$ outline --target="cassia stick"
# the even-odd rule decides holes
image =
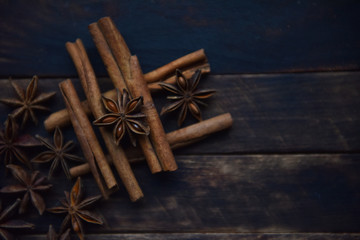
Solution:
[[[96,158],[105,158],[101,148],[95,147],[98,143],[90,123],[86,115],[81,107],[80,101],[75,90],[73,85],[70,79],[64,81],[59,84],[60,89],[64,99],[65,103],[70,115],[70,117],[74,130],[84,154],[84,155],[87,160],[96,182],[105,199],[108,199],[110,192],[108,188],[103,185],[103,181],[96,165]],[[117,187],[115,185],[110,188]]]

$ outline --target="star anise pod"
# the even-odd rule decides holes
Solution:
[[[21,201],[19,212],[20,214],[25,212],[30,197],[32,203],[37,209],[40,215],[42,215],[46,207],[43,199],[38,192],[48,190],[53,185],[43,183],[46,181],[46,177],[41,177],[39,172],[35,171],[30,174],[20,167],[16,165],[11,164],[6,166],[11,170],[14,177],[18,180],[19,184],[7,186],[3,187],[0,191],[2,193],[25,193]]]
[[[43,145],[49,149],[49,150],[43,152],[39,154],[33,159],[30,161],[38,163],[44,163],[52,161],[48,175],[49,180],[51,178],[55,169],[56,169],[60,162],[63,170],[68,179],[72,178],[71,177],[68,166],[66,160],[81,161],[82,163],[83,159],[75,155],[68,153],[73,149],[74,145],[74,141],[69,141],[64,144],[63,141],[63,135],[60,128],[56,127],[53,137],[53,143],[46,139],[38,135],[35,136],[40,140]]]
[[[34,226],[33,224],[26,222],[22,220],[15,220],[11,219],[11,217],[14,213],[21,200],[17,199],[13,204],[2,211],[1,200],[0,203],[0,235],[3,239],[7,240],[11,240],[14,239],[13,235],[6,229],[18,229],[33,228]]]
[[[36,94],[38,85],[38,78],[35,74],[26,89],[26,93],[15,81],[10,81],[11,84],[18,96],[18,99],[14,98],[4,98],[0,99],[0,101],[6,104],[16,108],[12,114],[15,119],[22,117],[22,122],[21,126],[23,127],[30,117],[35,124],[37,124],[37,118],[35,115],[34,110],[50,110],[41,104],[42,102],[46,101],[50,98],[55,95],[55,92]]]
[[[73,230],[77,233],[78,237],[82,240],[84,239],[84,231],[81,219],[85,221],[90,223],[102,225],[103,223],[102,218],[93,212],[86,210],[86,209],[101,198],[101,195],[90,197],[82,200],[82,189],[81,180],[79,176],[70,193],[65,191],[66,200],[61,200],[62,207],[60,206],[48,209],[49,212],[54,213],[67,213],[67,215],[63,221],[60,232],[63,232],[70,222],[71,221],[72,226]]]
[[[47,239],[50,240],[70,240],[70,228],[69,228],[63,233],[59,235],[56,233],[52,225],[50,225],[49,228],[49,230],[47,234]]]
[[[31,164],[27,157],[21,149],[24,147],[38,146],[39,142],[35,139],[29,135],[18,136],[18,126],[15,121],[13,117],[9,115],[5,123],[5,130],[0,130],[0,155],[4,160],[5,165],[13,163],[13,159],[17,159],[20,162],[24,164],[31,169]]]
[[[138,134],[148,135],[150,130],[145,121],[144,122],[146,115],[140,111],[143,104],[143,98],[141,97],[130,99],[128,92],[124,89],[122,95],[118,89],[117,92],[117,102],[111,99],[107,98],[103,96],[103,102],[105,107],[110,113],[106,114],[99,118],[94,121],[93,124],[99,126],[106,126],[115,124],[113,135],[117,145],[125,134],[126,131],[129,136],[131,143],[136,147],[136,140],[133,133]]]
[[[176,96],[168,96],[167,99],[176,100],[163,107],[161,111],[161,116],[165,113],[171,112],[179,108],[181,109],[178,120],[178,126],[181,126],[185,119],[188,111],[199,121],[203,120],[202,119],[201,112],[198,104],[207,105],[200,100],[211,97],[216,91],[214,90],[196,90],[200,80],[201,76],[201,70],[197,70],[190,79],[185,78],[185,77],[179,69],[176,70],[176,86],[171,84],[163,83],[158,83],[162,88],[172,93],[176,94]]]

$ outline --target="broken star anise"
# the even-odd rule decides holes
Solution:
[[[35,124],[37,124],[37,118],[35,115],[34,110],[50,110],[41,104],[42,102],[46,101],[50,98],[55,95],[55,92],[36,94],[38,85],[38,78],[35,74],[27,87],[26,92],[14,81],[10,80],[11,84],[18,96],[18,99],[14,98],[4,98],[0,99],[0,101],[6,104],[16,108],[12,114],[15,119],[22,117],[22,122],[21,126],[23,127],[30,117]]]
[[[1,189],[0,190],[1,193],[25,193],[21,202],[19,210],[20,214],[25,212],[30,197],[32,203],[37,209],[40,215],[42,215],[46,207],[43,199],[38,192],[50,189],[52,185],[43,183],[46,181],[46,177],[39,177],[40,172],[35,171],[30,174],[20,167],[16,165],[11,164],[7,166],[11,171],[14,177],[18,180],[19,184],[6,186]]]
[[[111,99],[107,98],[103,96],[103,102],[105,107],[110,113],[106,114],[99,118],[94,121],[93,124],[99,126],[106,126],[115,124],[113,135],[117,145],[126,133],[127,132],[131,141],[132,145],[136,146],[136,140],[133,133],[138,134],[148,135],[150,130],[146,123],[143,119],[147,116],[141,112],[141,108],[143,105],[143,101],[142,97],[131,99],[130,100],[128,92],[124,89],[122,95],[118,89],[117,92],[117,102]]]
[[[47,239],[50,240],[70,240],[70,230],[69,228],[63,233],[59,235],[55,232],[55,230],[51,224],[49,227],[49,230],[47,234]]]
[[[102,225],[103,223],[102,218],[93,212],[86,210],[86,209],[101,198],[101,195],[90,197],[82,200],[82,189],[81,180],[79,176],[70,193],[65,191],[66,200],[61,200],[62,206],[55,207],[48,209],[49,212],[54,213],[67,213],[67,215],[63,221],[60,232],[64,232],[65,229],[71,221],[72,226],[73,230],[77,233],[78,237],[82,240],[84,239],[84,231],[81,219],[85,221],[90,223]]]
[[[68,166],[65,160],[82,161],[84,160],[81,157],[68,153],[73,149],[74,145],[73,141],[69,141],[64,144],[63,141],[63,135],[60,128],[56,127],[53,137],[53,144],[48,140],[38,135],[35,136],[40,140],[43,145],[49,149],[49,150],[43,152],[39,154],[33,159],[30,161],[38,163],[44,163],[52,161],[48,175],[49,180],[51,178],[55,169],[56,169],[60,162],[63,170],[68,179],[72,178],[71,177]]]
[[[211,97],[216,91],[214,90],[196,90],[201,77],[201,70],[197,70],[190,79],[185,78],[185,77],[179,69],[176,70],[176,86],[170,84],[164,83],[158,83],[162,88],[172,93],[176,94],[176,96],[169,96],[166,98],[175,101],[163,107],[161,111],[161,116],[165,113],[171,112],[181,107],[180,114],[178,120],[178,126],[181,126],[185,119],[188,111],[199,121],[203,120],[202,119],[201,112],[198,104],[207,105],[200,100]]]
[[[6,240],[10,240],[14,239],[13,235],[6,229],[19,229],[32,228],[35,226],[32,224],[19,219],[15,220],[11,219],[11,217],[14,213],[21,200],[17,198],[16,202],[11,205],[2,211],[1,200],[0,203],[0,237],[1,237]]]
[[[20,162],[24,164],[31,169],[31,164],[27,157],[21,149],[25,147],[39,146],[39,142],[35,139],[29,135],[18,136],[18,126],[15,121],[13,117],[9,115],[5,123],[5,129],[0,131],[0,156],[2,156],[5,165],[13,163],[13,159],[17,159]]]

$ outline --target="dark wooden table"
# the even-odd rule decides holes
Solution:
[[[73,79],[80,95],[84,98],[75,69],[65,49],[65,42],[82,38],[104,91],[111,89],[111,84],[87,29],[87,25],[104,16],[111,16],[119,28],[133,53],[138,55],[144,72],[150,71],[176,58],[201,48],[205,49],[213,72],[202,80],[200,87],[218,89],[217,95],[208,101],[209,106],[203,109],[205,119],[229,111],[234,119],[233,127],[174,153],[180,169],[176,172],[152,175],[144,162],[133,165],[133,169],[146,197],[142,201],[131,204],[123,187],[107,201],[101,201],[97,208],[107,220],[105,226],[86,225],[87,239],[299,239],[360,239],[360,30],[360,1],[334,1],[159,1],[35,1],[1,0],[0,5],[0,97],[12,97],[14,93],[7,79],[11,77],[25,86],[33,74],[39,75],[41,91],[57,91],[56,98],[48,103],[53,112],[65,107],[56,84],[68,77]],[[63,217],[47,213],[39,217],[35,209],[31,208],[24,218],[36,224],[36,229],[25,232],[23,239],[44,238],[50,223],[58,229]],[[45,199],[48,207],[57,205],[65,190],[69,191],[73,183],[58,172],[51,182],[54,186]],[[97,194],[98,190],[90,174],[82,177],[87,195]],[[175,115],[162,117],[166,132],[177,129]],[[34,128],[30,123],[25,132],[50,137],[41,123]],[[14,180],[4,176],[4,167],[1,159],[0,187]],[[11,109],[1,104],[1,122],[5,120]],[[164,95],[154,96],[158,110],[164,103]],[[76,139],[70,126],[64,130],[66,139]],[[8,205],[15,198],[2,195],[3,205]],[[39,117],[42,122],[49,113],[40,113]],[[47,172],[46,166],[36,166],[43,173]],[[195,122],[189,118],[185,126]]]

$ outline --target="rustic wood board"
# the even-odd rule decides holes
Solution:
[[[65,49],[65,42],[81,38],[89,50],[89,54],[98,73],[104,76],[106,72],[93,44],[87,29],[87,25],[105,16],[111,16],[118,26],[133,53],[138,55],[143,64],[145,72],[152,70],[178,57],[203,47],[207,52],[213,73],[221,74],[228,73],[291,72],[348,70],[359,70],[360,54],[360,34],[358,30],[360,2],[355,0],[333,1],[322,0],[314,1],[282,0],[270,1],[174,1],[103,1],[97,0],[85,1],[37,1],[2,0],[0,11],[0,76],[6,77],[10,75],[15,77],[36,74],[44,76],[77,76]]]
[[[356,154],[345,155],[323,154],[307,155],[279,155],[183,156],[176,156],[180,168],[177,172],[165,174],[151,175],[145,164],[138,164],[133,168],[145,195],[145,199],[137,203],[130,203],[123,188],[113,195],[110,200],[101,202],[97,208],[104,216],[107,222],[105,226],[86,226],[86,233],[174,233],[200,232],[247,233],[256,232],[260,233],[337,232],[351,232],[355,233],[359,231],[358,223],[360,219],[359,193],[360,181],[360,155]],[[27,221],[36,223],[35,233],[43,233],[47,231],[49,222],[58,227],[62,220],[60,216],[46,213],[40,219],[33,209],[26,216]],[[63,190],[68,189],[70,184],[64,184],[60,177],[53,180],[54,189],[45,199],[49,207],[59,204],[59,198],[63,198]],[[93,181],[89,175],[83,179],[87,194],[99,193]]]
[[[230,239],[254,239],[258,237],[266,239],[287,238],[300,239],[305,236],[314,239],[322,238],[317,232],[324,232],[327,239],[360,237],[352,234],[329,234],[335,232],[358,233],[360,220],[359,193],[360,182],[359,127],[359,72],[340,72],[334,73],[228,75],[208,75],[199,86],[218,89],[218,94],[208,101],[209,105],[204,111],[205,119],[228,111],[235,117],[232,129],[217,134],[182,150],[174,152],[180,168],[174,173],[151,175],[145,163],[133,164],[134,171],[146,197],[138,203],[130,203],[123,187],[107,201],[102,201],[97,209],[106,217],[107,224],[102,227],[86,225],[90,239],[125,237],[132,239],[142,238],[197,239],[220,239],[225,236]],[[62,217],[46,213],[40,219],[32,208],[26,219],[37,224],[37,228],[27,234],[42,234],[47,231],[49,222],[59,227]],[[55,206],[63,195],[63,191],[71,188],[73,182],[66,181],[62,174],[58,174],[53,180],[54,188],[46,198],[47,206]],[[64,78],[41,78],[39,84],[42,91],[57,91],[57,84]],[[98,190],[91,176],[87,174],[83,180],[88,195],[98,194]],[[14,96],[6,78],[0,81],[0,96]],[[169,131],[176,128],[175,116],[163,117],[165,128]],[[57,110],[64,107],[59,94],[49,104],[50,108]],[[50,137],[40,125],[28,131]],[[100,80],[103,91],[111,88],[110,81],[106,78]],[[160,109],[165,97],[155,93],[156,105]],[[1,105],[0,110],[3,122],[10,109]],[[75,137],[71,129],[67,128],[64,135],[68,139]],[[0,186],[12,181],[0,175]],[[14,79],[25,86],[29,79]],[[78,80],[74,79],[78,91],[83,98]],[[13,198],[4,199],[4,205],[8,204]],[[47,167],[39,166],[40,170],[45,173]],[[42,121],[48,113],[40,114]],[[186,125],[194,121],[188,120]],[[279,234],[264,234],[270,232]],[[259,235],[252,232],[263,233]]]
[[[210,75],[204,78],[200,84],[199,88],[212,88],[217,89],[218,93],[207,101],[208,107],[202,108],[205,119],[227,112],[231,113],[234,119],[234,123],[231,129],[217,134],[191,147],[175,151],[179,154],[205,154],[254,153],[301,153],[313,152],[320,153],[359,152],[360,148],[359,134],[360,130],[360,116],[359,112],[360,100],[360,72],[341,72],[335,73],[280,74],[252,75]],[[49,106],[55,111],[65,107],[58,89],[58,83],[65,79],[40,79],[40,86],[43,91],[57,91],[56,98],[49,102]],[[167,132],[177,129],[176,119],[178,114],[171,114],[161,117]],[[15,94],[9,85],[8,80],[0,80],[1,96],[11,97]],[[165,103],[166,93],[154,95],[156,105],[159,110]],[[112,88],[110,80],[106,78],[99,81],[104,91]],[[78,79],[73,79],[79,94],[83,100],[84,96]],[[1,104],[0,109],[1,113],[9,113],[11,109]],[[42,125],[32,131],[47,134]],[[190,115],[184,126],[195,122]],[[25,87],[29,79],[19,80]],[[39,118],[43,120],[48,113],[42,113]],[[2,114],[1,119],[2,123],[6,118],[6,114]]]
[[[192,239],[207,240],[230,239],[360,239],[360,191],[360,47],[360,34],[358,30],[360,2],[355,0],[333,1],[225,1],[98,1],[40,1],[0,0],[0,97],[15,96],[6,78],[11,77],[25,87],[33,74],[40,75],[40,91],[57,91],[56,97],[47,104],[54,111],[64,108],[57,84],[68,77],[72,77],[79,94],[84,99],[75,69],[65,49],[65,42],[82,38],[104,91],[112,88],[105,69],[88,32],[87,25],[105,16],[111,16],[124,36],[132,53],[137,54],[145,73],[200,48],[204,48],[211,64],[212,74],[205,77],[200,84],[200,88],[214,88],[219,92],[208,101],[208,108],[202,108],[205,119],[227,112],[231,113],[234,119],[233,127],[187,147],[174,151],[180,168],[176,172],[151,175],[144,161],[132,165],[146,198],[136,203],[130,202],[122,185],[109,201],[101,201],[96,209],[106,217],[106,226],[86,225],[87,239]],[[20,232],[27,240],[44,239],[50,223],[58,229],[63,217],[47,213],[40,218],[33,207],[23,218],[36,224],[36,229]],[[51,183],[55,186],[45,198],[48,208],[57,205],[65,190],[69,191],[75,181],[67,181],[63,175],[58,172]],[[99,193],[91,175],[84,175],[83,180],[87,196]],[[176,129],[176,113],[161,117],[167,132]],[[50,137],[42,125],[34,127],[30,123],[25,132]],[[153,94],[158,111],[165,103],[165,95]],[[11,109],[0,104],[0,123],[4,122]],[[63,129],[66,141],[75,138],[72,127]],[[4,206],[9,205],[16,197],[0,195]],[[0,173],[0,187],[14,181]],[[27,152],[31,157],[43,149],[36,148]],[[47,166],[37,166],[42,173],[47,174]],[[49,113],[40,113],[40,123]],[[185,125],[196,122],[190,118]],[[4,166],[0,163],[0,171],[4,172]],[[78,147],[75,153],[82,154]]]

